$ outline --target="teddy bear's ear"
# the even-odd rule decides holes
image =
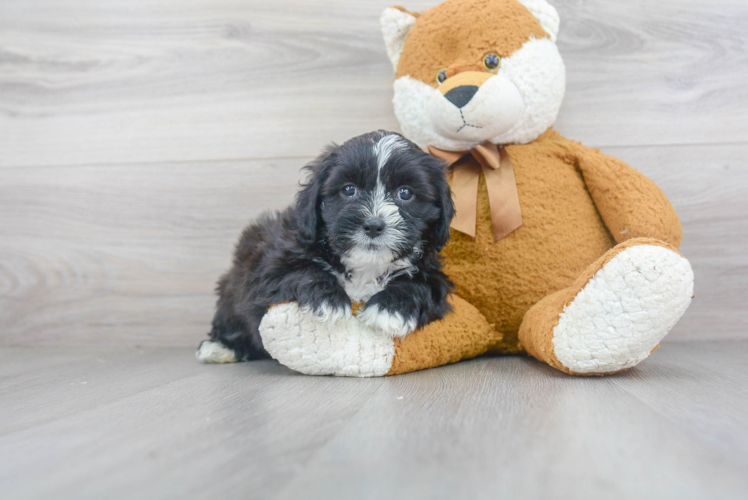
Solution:
[[[408,35],[415,24],[419,14],[412,13],[401,7],[388,7],[383,13],[380,20],[383,35],[388,56],[395,69],[397,69],[401,53],[404,47]]]
[[[541,26],[550,36],[552,41],[555,43],[557,38],[560,23],[560,19],[556,9],[545,0],[519,0],[538,20],[540,22]]]

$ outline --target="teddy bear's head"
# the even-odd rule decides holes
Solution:
[[[412,13],[401,7],[392,7],[385,10],[380,20],[389,57],[396,71],[393,101],[396,115],[406,136],[423,147],[430,146],[453,151],[466,150],[487,141],[497,144],[526,143],[535,139],[555,121],[565,90],[565,67],[555,44],[560,20],[556,10],[544,0],[448,0],[420,14]]]

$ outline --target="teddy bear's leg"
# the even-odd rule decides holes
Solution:
[[[616,246],[588,268],[569,288],[561,290],[542,299],[527,312],[520,327],[519,336],[523,348],[534,357],[566,373],[578,375],[598,375],[617,372],[633,367],[649,356],[684,313],[690,303],[693,293],[693,274],[689,262],[667,243],[654,239],[636,238]]]
[[[502,337],[478,310],[477,308],[460,297],[454,295],[449,298],[453,310],[441,320],[435,321],[401,339],[395,339],[395,351],[389,375],[404,373],[443,365],[478,356],[486,352],[501,341]]]
[[[477,356],[485,352],[500,340],[494,329],[476,308],[461,298],[452,295],[450,299],[452,310],[444,319],[433,322],[401,339],[393,339],[374,330],[355,316],[334,321],[319,322],[313,315],[303,312],[295,302],[275,305],[263,317],[259,330],[266,350],[282,364],[294,370],[311,375],[331,375],[361,377],[369,377],[399,374],[438,366]]]

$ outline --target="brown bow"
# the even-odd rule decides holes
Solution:
[[[482,168],[488,192],[494,240],[498,241],[507,236],[522,225],[522,218],[513,167],[505,149],[487,141],[469,151],[447,151],[429,146],[429,151],[432,155],[444,160],[450,165],[454,165],[452,183],[456,213],[451,225],[455,230],[475,237],[477,220],[477,201],[479,180],[481,168],[469,161],[459,161],[469,154],[475,158]]]

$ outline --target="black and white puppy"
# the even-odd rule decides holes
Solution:
[[[447,297],[453,287],[441,269],[438,253],[447,242],[454,209],[442,162],[426,153],[399,134],[379,131],[353,138],[340,146],[333,145],[307,167],[311,174],[307,183],[297,195],[295,206],[279,213],[264,215],[244,230],[236,247],[232,269],[217,283],[218,301],[209,340],[203,342],[197,352],[198,359],[205,362],[232,362],[268,357],[258,331],[263,314],[274,304],[297,300],[302,309],[326,322],[351,316],[351,302],[366,302],[358,319],[384,335],[402,337],[434,320],[442,318],[449,309]]]

